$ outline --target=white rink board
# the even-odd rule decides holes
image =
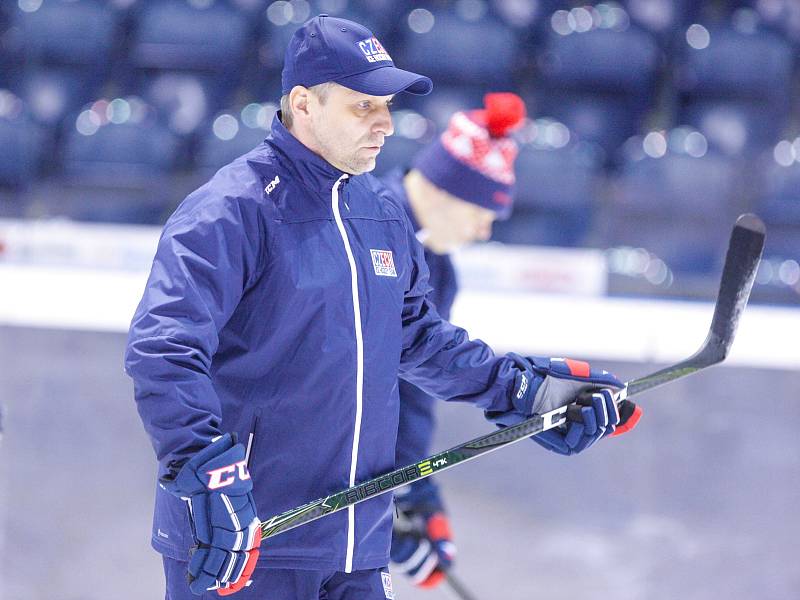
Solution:
[[[538,355],[643,362],[674,362],[687,357],[700,347],[709,329],[714,308],[712,303],[580,297],[538,294],[481,293],[469,292],[457,298],[451,316],[454,323],[465,327],[472,337],[477,337],[497,348]],[[766,368],[800,368],[800,354],[796,342],[800,333],[800,309],[753,305],[745,310],[727,363]]]
[[[451,320],[498,349],[551,356],[564,355],[579,358],[600,358],[612,360],[670,362],[686,357],[699,347],[709,327],[714,306],[709,303],[640,300],[527,293],[464,291],[458,296]],[[44,328],[126,332],[145,283],[148,272],[10,264],[0,264],[0,324]],[[800,310],[751,305],[745,312],[729,359],[729,363],[761,367],[789,368],[800,367],[800,353],[796,342],[800,337]]]
[[[133,313],[142,295],[148,273],[143,271],[137,272],[88,269],[90,268],[33,266],[0,263],[0,324],[60,329],[118,332],[127,331]]]
[[[673,362],[686,357],[699,347],[709,327],[713,308],[710,303],[612,298],[605,297],[606,272],[601,252],[595,250],[519,247],[492,244],[465,249],[454,256],[465,288],[458,296],[452,314],[453,322],[466,328],[472,337],[482,339],[498,350],[532,354],[640,362]],[[22,221],[0,219],[0,325],[91,331],[125,332],[141,297],[161,228],[78,223],[63,220]],[[800,352],[795,343],[800,337],[800,309],[751,305],[745,312],[728,362],[758,367],[800,368]]]

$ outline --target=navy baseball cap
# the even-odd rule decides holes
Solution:
[[[282,93],[287,95],[296,84],[308,87],[327,82],[334,82],[356,91],[375,96],[388,96],[404,91],[418,95],[425,95],[431,92],[433,85],[431,80],[427,77],[395,67],[391,57],[370,30],[355,22],[322,14],[309,20],[294,33],[287,47],[282,75]]]

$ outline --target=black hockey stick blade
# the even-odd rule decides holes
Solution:
[[[641,378],[628,383],[626,395],[631,396],[721,362],[727,357],[734,338],[740,317],[748,301],[765,243],[765,227],[763,222],[754,214],[743,214],[738,219],[732,231],[723,269],[719,291],[711,324],[707,337],[698,351],[688,359]]]
[[[534,415],[516,425],[497,430],[445,451],[433,455],[417,463],[408,465],[275,516],[261,523],[262,539],[273,536],[408,484],[477,457],[561,425],[566,421],[567,405],[541,415]],[[733,230],[725,260],[720,288],[709,333],[701,348],[690,358],[646,376],[628,382],[618,401],[691,374],[725,359],[732,343],[739,318],[747,303],[763,249],[765,234],[764,224],[754,215],[747,214],[739,217]]]

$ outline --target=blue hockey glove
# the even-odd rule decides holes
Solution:
[[[390,554],[393,568],[407,575],[414,585],[424,588],[434,588],[444,579],[445,573],[451,566],[456,552],[453,542],[448,519],[436,485],[427,479],[416,482],[407,488],[407,492],[396,496],[397,516],[395,520]]]
[[[188,501],[195,543],[189,565],[188,577],[190,590],[200,596],[207,590],[217,590],[220,595],[228,595],[240,590],[247,585],[258,558],[261,538],[260,524],[252,494],[252,482],[246,465],[244,445],[236,443],[234,436],[225,434],[182,464],[169,464],[170,473],[160,479],[161,486],[174,495]]]
[[[514,411],[498,414],[487,414],[488,418],[501,426],[510,426],[518,423],[534,414],[542,414],[572,403],[577,404],[566,412],[567,423],[563,426],[532,436],[532,440],[550,450],[563,455],[577,454],[588,448],[604,436],[629,431],[635,426],[642,414],[641,409],[628,399],[617,405],[615,400],[625,385],[612,374],[604,370],[594,370],[585,362],[561,358],[522,357],[515,354],[509,354],[519,371],[513,391]]]

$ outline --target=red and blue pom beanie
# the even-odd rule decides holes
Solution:
[[[416,155],[413,166],[436,186],[461,199],[495,211],[500,219],[508,218],[512,208],[515,182],[514,163],[518,150],[516,142],[508,136],[509,132],[520,126],[526,115],[525,105],[520,97],[512,93],[489,93],[484,98],[484,109],[456,113],[451,117],[448,127],[439,138]]]

